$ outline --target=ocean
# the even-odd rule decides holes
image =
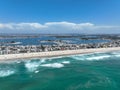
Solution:
[[[99,53],[101,52],[97,53],[83,54],[77,55],[63,56],[47,58],[37,58],[25,60],[17,60],[2,62],[0,64],[0,90],[120,90],[120,52],[115,52]]]

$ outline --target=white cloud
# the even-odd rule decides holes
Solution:
[[[0,33],[4,33],[8,32],[8,33],[12,32],[10,33],[15,33],[19,32],[20,33],[25,33],[23,32],[28,33],[120,33],[120,26],[101,26],[93,24],[88,22],[89,23],[80,23],[76,24],[78,23],[64,22],[48,22],[44,24],[36,23],[0,23]]]
[[[79,24],[67,22],[49,22],[44,24],[46,25],[44,26],[51,27],[56,28],[56,27],[68,29],[72,29],[75,30],[84,28],[93,26],[93,24],[91,23],[81,23]]]
[[[14,29],[12,30],[16,29],[20,30],[23,29],[21,30],[28,29],[40,29],[45,28],[45,26],[38,23],[12,23],[2,24],[1,22],[0,27],[0,29]]]

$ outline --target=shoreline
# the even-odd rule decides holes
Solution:
[[[37,58],[46,58],[50,57],[65,56],[70,55],[85,54],[99,52],[107,52],[116,51],[120,51],[120,47],[113,47],[111,48],[98,48],[88,49],[84,49],[70,50],[57,51],[53,51],[41,52],[31,53],[27,53],[13,54],[0,55],[0,61],[6,61],[11,60],[22,59]]]

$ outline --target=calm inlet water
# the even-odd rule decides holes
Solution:
[[[4,62],[0,63],[0,90],[120,90],[120,52],[112,52],[108,53],[95,53],[80,55],[67,56],[63,57],[46,58],[38,59],[24,60],[20,61],[18,60],[10,62]]]
[[[45,43],[39,41],[50,40],[60,40],[67,41],[71,44],[82,44],[80,43],[84,44],[93,43],[97,43],[110,42],[110,40],[94,39],[96,40],[82,40],[79,38],[73,38],[75,37],[71,38],[60,38],[45,36],[40,36],[42,37],[32,38],[13,38],[9,39],[11,38],[7,39],[0,39],[0,43],[11,42],[11,41],[20,42],[21,44],[19,45],[42,45],[40,44],[47,45],[51,45],[56,43],[52,42],[43,42]]]

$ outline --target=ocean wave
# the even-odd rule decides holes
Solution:
[[[15,71],[13,70],[0,70],[0,77],[6,77],[11,75],[15,73]]]
[[[40,63],[45,63],[47,59],[43,58],[41,60],[40,58]]]
[[[60,63],[53,63],[49,64],[43,64],[39,66],[48,67],[56,68],[60,68],[64,67],[64,65]]]
[[[82,54],[74,55],[68,56],[71,58],[77,60],[86,60],[87,57],[89,57],[93,56],[97,54],[100,54],[100,52],[96,52],[94,53]]]
[[[111,52],[112,56],[116,57],[120,57],[120,51],[118,52]]]
[[[27,68],[29,72],[33,72],[33,71],[37,70],[38,66],[39,68],[40,63],[38,62],[33,62],[29,61],[25,63],[25,67]]]
[[[111,54],[116,55],[116,54],[120,54],[120,51],[115,51],[117,52],[111,52]]]
[[[85,59],[84,55],[79,56],[76,55],[74,56],[69,57],[76,60],[85,60]]]
[[[61,63],[65,64],[69,64],[71,62],[69,61],[64,61]]]
[[[117,57],[120,57],[120,54],[116,55],[113,56]]]
[[[35,73],[39,73],[38,69],[37,71],[36,69]]]
[[[105,58],[109,58],[111,56],[107,55],[103,55],[105,56],[97,56],[86,58],[88,60],[100,60]]]
[[[97,53],[97,55],[95,52],[94,54],[90,54],[78,55],[71,56],[72,59],[79,60],[92,60],[90,61],[95,60],[99,60],[111,57],[111,55],[107,55],[103,54],[99,53],[101,54]]]
[[[55,57],[49,57],[48,59],[50,60],[55,59],[59,59],[67,56],[57,56]]]

